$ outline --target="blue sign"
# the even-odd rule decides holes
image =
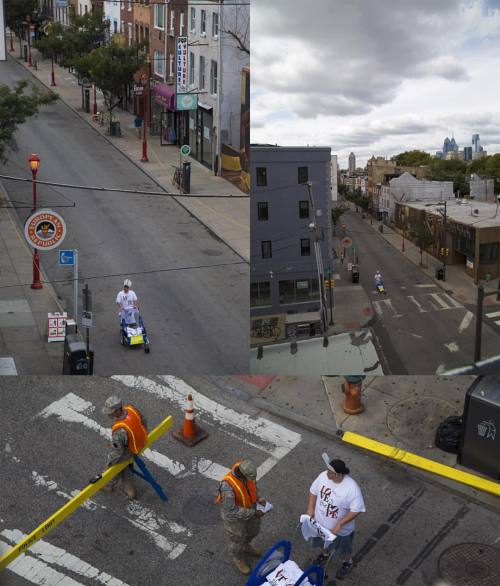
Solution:
[[[60,250],[59,253],[59,260],[58,262],[59,266],[74,266],[75,264],[75,251],[73,250]]]

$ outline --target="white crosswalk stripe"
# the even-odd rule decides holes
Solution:
[[[421,314],[433,311],[441,311],[453,309],[464,309],[464,306],[446,293],[441,292],[439,293],[425,293],[418,295],[407,295],[406,298],[411,305],[411,310],[415,313]],[[374,310],[379,317],[399,318],[406,314],[401,313],[401,308],[394,305],[391,299],[379,299],[372,301]],[[461,332],[469,325],[470,321],[468,314],[466,314],[466,319],[461,323]],[[400,300],[399,305],[402,305]]]
[[[411,296],[408,296],[408,298],[411,302],[415,304],[420,314],[421,313],[428,312],[422,306],[415,298],[412,294]]]
[[[432,306],[437,310],[445,310],[457,308],[462,308],[463,306],[446,293],[429,293],[431,294],[426,294],[422,297],[430,297],[429,301]],[[433,301],[438,305],[434,305],[432,301]]]
[[[500,326],[500,320],[495,320],[494,318],[500,317],[500,311],[493,311],[495,312],[490,312],[485,314],[485,316],[493,321],[495,325]]]
[[[403,314],[399,314],[395,309],[390,299],[379,300],[373,301],[374,308],[378,315],[382,316],[385,309],[393,315],[391,317],[397,318],[402,317]]]

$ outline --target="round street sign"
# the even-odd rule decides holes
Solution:
[[[188,145],[184,145],[180,148],[180,152],[182,156],[189,156],[189,155],[191,152],[191,147]]]
[[[52,250],[62,243],[66,235],[66,225],[64,220],[60,214],[49,209],[43,209],[35,212],[25,221],[24,231],[25,237],[29,244],[33,247],[40,250]]]
[[[342,247],[347,248],[351,246],[352,244],[352,239],[349,237],[344,237],[341,241],[341,243]]]

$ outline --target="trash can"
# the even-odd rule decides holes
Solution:
[[[86,113],[90,113],[90,89],[87,89],[87,87],[84,91],[84,97],[85,111]]]
[[[121,129],[120,122],[118,121],[113,121],[110,126],[111,136],[120,137],[121,137]]]
[[[183,162],[182,167],[182,186],[184,193],[190,193],[190,183],[191,167],[191,163],[189,162]]]
[[[72,375],[93,375],[93,351],[91,347],[87,358],[86,344],[78,334],[70,334],[66,336],[64,348],[63,374]]]
[[[442,268],[436,268],[435,272],[435,276],[437,280],[443,280],[444,278],[444,269]]]
[[[476,470],[495,479],[500,481],[500,376],[490,376],[478,377],[467,391],[464,406],[463,416],[464,424],[457,461],[463,466]]]
[[[28,46],[26,45],[23,46],[24,57],[24,61],[27,62],[28,62]]]
[[[358,270],[353,268],[352,273],[352,282],[355,283],[359,283],[359,272]]]

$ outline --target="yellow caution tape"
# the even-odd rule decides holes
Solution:
[[[500,496],[500,484],[478,476],[451,467],[392,446],[366,437],[353,432],[345,431],[342,437],[343,441],[363,448],[401,462],[470,486],[474,488]]]
[[[83,503],[95,494],[130,464],[134,460],[130,459],[116,464],[106,469],[97,481],[89,484],[55,513],[0,558],[0,571],[10,564],[10,563],[40,539],[44,537],[62,522],[67,517],[80,507]],[[169,416],[149,433],[147,443],[145,449],[158,440],[171,426],[173,422],[172,416]]]

